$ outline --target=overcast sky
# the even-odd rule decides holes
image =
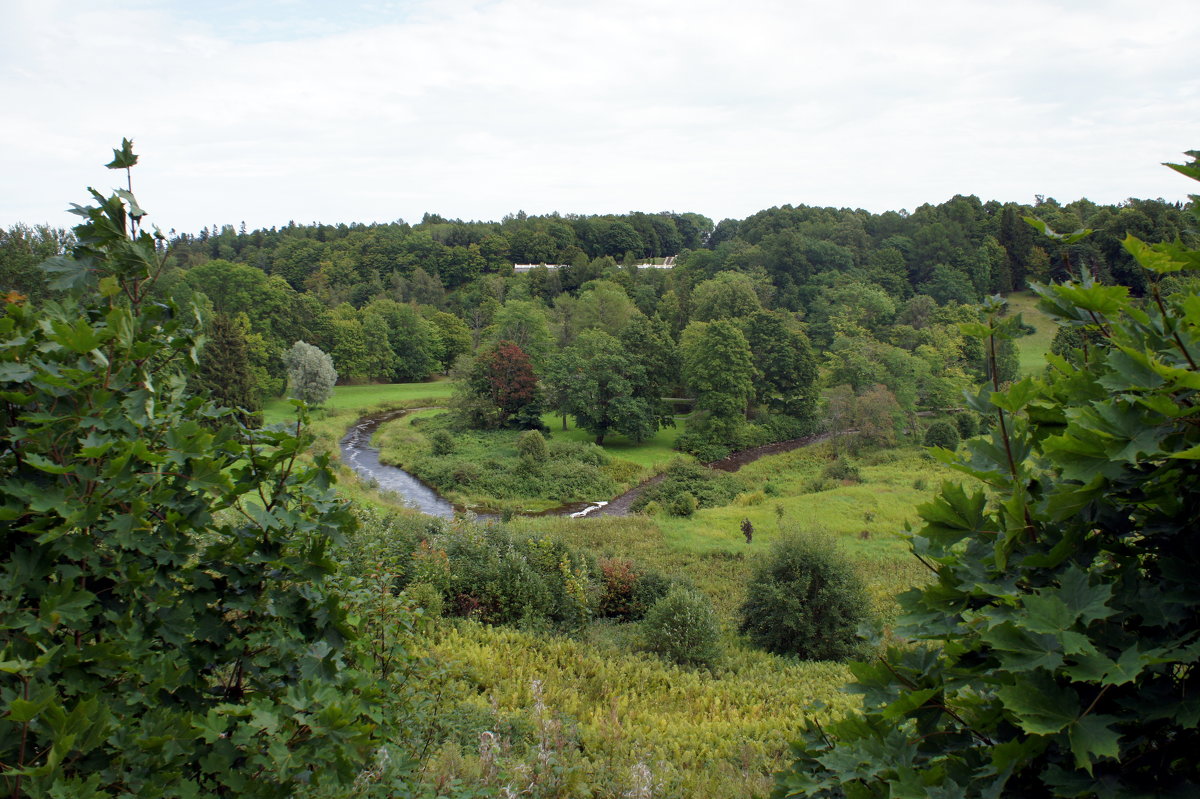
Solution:
[[[195,232],[205,225],[418,220],[427,211],[464,219],[498,219],[508,213],[597,213],[695,211],[718,220],[784,204],[847,206],[882,212],[941,202],[958,193],[1031,203],[1035,194],[1110,203],[1134,196],[1181,200],[1198,187],[1159,164],[1200,146],[1200,22],[1194,0],[979,1],[775,0],[453,0],[400,2],[67,0],[0,0],[0,139],[6,163],[0,174],[0,224],[74,224],[64,208],[87,199],[86,185],[109,191],[119,176],[102,168],[123,135],[133,139],[142,162],[134,171],[134,192],[161,228]]]

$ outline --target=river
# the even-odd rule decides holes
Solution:
[[[457,507],[410,473],[397,467],[381,463],[379,450],[371,444],[372,437],[381,425],[405,415],[409,410],[403,409],[376,414],[362,418],[350,428],[340,443],[341,458],[361,479],[399,497],[405,505],[427,515],[444,518],[453,518],[456,512],[465,512],[463,508]],[[568,503],[533,515],[565,515],[574,518],[583,517],[608,505],[607,501]],[[481,518],[499,518],[490,514],[476,514]]]

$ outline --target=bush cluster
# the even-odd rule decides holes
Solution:
[[[842,458],[838,458],[823,468],[821,475],[822,479],[826,481],[838,481],[861,482],[862,478],[859,468],[854,464]]]
[[[628,558],[604,558],[597,562],[602,589],[597,607],[597,616],[625,621],[635,621],[644,618],[651,606],[665,595],[671,586],[671,581],[657,570],[641,568]]]
[[[620,491],[624,471],[613,468],[611,457],[592,443],[547,441],[539,431],[479,431],[455,432],[451,430],[453,420],[448,416],[423,420],[422,432],[430,442],[430,449],[418,448],[419,453],[409,460],[403,456],[399,459],[410,472],[443,493],[455,491],[501,500],[547,498],[563,502],[611,497]],[[518,457],[502,455],[506,448]],[[403,450],[411,446],[401,443]],[[385,444],[384,455],[389,455]]]

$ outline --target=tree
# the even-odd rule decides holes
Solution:
[[[698,321],[710,321],[718,319],[735,319],[747,316],[761,309],[761,304],[755,289],[754,280],[749,276],[740,272],[725,271],[718,274],[713,279],[705,281],[696,286],[692,294],[692,318]]]
[[[1001,392],[998,381],[970,399],[972,408],[993,418],[989,437],[969,440],[951,465],[986,484],[986,493],[948,484],[921,512],[924,524],[912,540],[914,554],[936,575],[932,583],[901,598],[905,614],[895,633],[910,640],[875,663],[855,665],[856,690],[868,697],[863,712],[806,735],[793,768],[780,776],[778,795],[827,797],[852,795],[987,796],[1189,796],[1200,792],[1196,691],[1200,684],[1200,604],[1194,577],[1200,566],[1194,530],[1200,507],[1200,428],[1193,423],[1200,358],[1200,295],[1190,291],[1164,297],[1155,282],[1165,274],[1200,269],[1200,252],[1177,243],[1148,245],[1129,235],[1123,244],[1149,274],[1149,303],[1135,303],[1126,287],[1101,285],[1084,272],[1078,283],[1037,288],[1044,309],[1068,325],[1102,337],[1081,365],[1057,358],[1043,378],[1027,378]],[[991,303],[987,320],[974,326],[994,354],[997,339],[1017,335],[1017,322]],[[1200,181],[1200,160],[1174,168]]]
[[[714,440],[724,443],[732,439],[740,425],[753,391],[754,366],[751,352],[744,335],[732,321],[719,320],[712,322],[694,322],[685,329],[681,337],[680,348],[684,380],[697,397],[697,409],[708,413],[706,426]]]
[[[510,341],[501,341],[481,351],[474,361],[463,383],[463,389],[469,397],[482,401],[482,408],[472,405],[479,412],[471,412],[469,422],[479,427],[516,427],[526,429],[544,429],[541,419],[543,396],[530,359],[519,346]]]
[[[223,314],[216,314],[207,325],[206,338],[192,382],[195,391],[209,397],[217,404],[223,407],[237,410],[242,421],[248,424],[260,408],[257,387],[250,369],[250,358],[246,337],[243,331],[234,320]]]
[[[488,332],[495,341],[508,341],[515,344],[539,367],[543,366],[549,357],[553,345],[553,341],[544,309],[539,303],[525,300],[511,300],[496,312],[493,322],[493,329]]]
[[[318,406],[331,396],[333,388],[337,380],[337,375],[331,357],[318,348],[298,340],[284,356],[288,374],[288,390],[290,395],[311,405]]]
[[[777,410],[807,421],[811,420],[815,413],[818,373],[814,355],[806,336],[791,325],[783,315],[765,311],[760,311],[743,320],[742,327],[752,354],[756,373],[754,384],[756,400]]]
[[[648,397],[644,393],[650,385],[640,364],[629,357],[619,340],[601,330],[591,329],[582,332],[574,343],[561,354],[554,367],[555,381],[561,384],[562,407],[575,417],[577,426],[594,434],[596,445],[603,445],[605,437],[610,431],[619,433],[639,442],[654,435],[658,428],[659,397]]]
[[[0,649],[4,654],[0,678],[0,788],[9,796],[215,796],[282,797],[351,781],[372,741],[374,711],[363,702],[371,684],[349,671],[345,643],[352,630],[331,589],[330,545],[341,540],[351,521],[332,491],[327,459],[300,459],[311,439],[283,431],[250,429],[185,389],[199,346],[196,315],[150,295],[167,259],[162,239],[140,229],[143,212],[129,189],[75,210],[84,219],[70,257],[48,263],[55,288],[69,292],[64,302],[7,302],[0,320],[0,551]],[[129,169],[137,160],[127,140],[109,167]]]
[[[393,369],[388,379],[399,382],[421,381],[429,377],[438,367],[437,353],[438,345],[435,328],[423,318],[413,306],[399,303],[386,298],[377,298],[363,308],[363,314],[375,314],[382,318],[387,326],[389,344],[395,356]]]
[[[460,317],[439,310],[433,314],[429,320],[436,331],[440,345],[439,352],[439,359],[443,372],[448,372],[458,358],[470,352],[472,345],[472,339],[470,330]]]
[[[676,585],[647,611],[643,624],[644,645],[646,649],[681,665],[696,666],[714,666],[721,656],[720,631],[716,615],[708,598],[694,589]]]

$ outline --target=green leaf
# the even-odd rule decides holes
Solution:
[[[129,168],[137,164],[138,160],[138,156],[133,153],[133,142],[123,137],[121,148],[113,150],[114,157],[112,161],[105,165],[108,169],[118,169]]]
[[[1109,726],[1120,720],[1111,716],[1095,714],[1085,716],[1071,724],[1069,731],[1069,739],[1076,766],[1085,770],[1088,774],[1092,774],[1092,765],[1101,758],[1120,759],[1120,735]]]
[[[1107,606],[1112,597],[1112,584],[1099,582],[1093,584],[1086,571],[1072,565],[1061,578],[1057,596],[1063,600],[1068,608],[1085,624],[1112,616],[1116,612]]]
[[[1059,685],[1043,674],[1033,674],[1028,680],[1001,687],[996,693],[1006,709],[1013,714],[1015,723],[1028,733],[1042,735],[1057,733],[1067,728],[1079,715],[1081,709],[1078,695],[1067,687]]]
[[[1175,260],[1169,253],[1142,241],[1131,234],[1127,234],[1122,243],[1123,248],[1143,267],[1158,274],[1166,274],[1180,271],[1184,268],[1185,263]]]
[[[114,192],[128,203],[130,216],[135,219],[139,219],[145,216],[146,212],[138,204],[132,192],[122,189],[118,189]]]
[[[1069,234],[1061,234],[1054,231],[1043,221],[1035,217],[1029,216],[1022,216],[1023,220],[1043,234],[1053,239],[1061,241],[1065,244],[1072,244],[1090,235],[1094,232],[1092,229],[1079,229]]]

